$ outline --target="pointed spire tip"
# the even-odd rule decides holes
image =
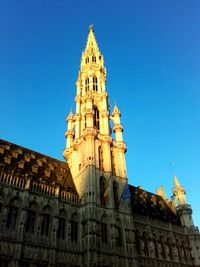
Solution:
[[[94,27],[92,23],[89,27],[89,31],[93,31],[94,33]]]

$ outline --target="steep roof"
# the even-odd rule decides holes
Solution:
[[[148,216],[151,218],[157,219],[177,224],[181,224],[179,218],[170,208],[164,199],[160,196],[149,192],[144,190],[140,187],[136,187],[129,184],[129,188],[131,196],[131,206],[133,214],[136,214]]]
[[[7,141],[0,139],[0,173],[3,172],[8,173],[13,176],[24,177],[29,177],[33,180],[38,182],[47,184],[51,186],[57,184],[59,185],[61,189],[77,194],[73,180],[67,163],[51,157],[42,154]]]

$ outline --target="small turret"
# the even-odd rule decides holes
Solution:
[[[182,225],[185,226],[189,227],[194,226],[193,220],[191,214],[192,216],[192,211],[191,206],[187,204],[185,196],[186,192],[185,188],[182,186],[181,185],[176,175],[174,175],[174,182],[173,193],[177,201],[176,211],[180,218]]]
[[[113,121],[114,125],[113,130],[115,132],[116,136],[116,141],[120,141],[119,142],[123,141],[123,135],[122,137],[123,127],[120,120],[121,114],[120,110],[119,109],[115,103],[115,105],[112,113]]]

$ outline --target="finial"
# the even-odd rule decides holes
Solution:
[[[89,27],[89,31],[93,31],[94,33],[94,28],[92,23]]]

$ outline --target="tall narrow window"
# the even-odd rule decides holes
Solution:
[[[98,91],[98,82],[97,77],[94,76],[93,79],[93,91]]]
[[[18,208],[14,206],[10,206],[9,208],[8,215],[6,223],[6,227],[11,230],[15,230],[16,226],[17,218],[19,209]]]
[[[96,57],[94,56],[92,56],[92,62],[96,62]]]
[[[112,151],[111,153],[112,167],[113,176],[114,175],[116,175],[116,171],[115,160],[114,154]]]
[[[172,249],[171,243],[169,237],[167,240],[167,243],[169,251],[169,256],[170,260],[173,260]]]
[[[104,177],[100,177],[100,204],[103,206],[105,206],[106,202],[106,195],[105,197],[106,185],[105,179]]]
[[[143,235],[144,249],[144,254],[145,256],[149,256],[148,245],[148,243],[147,238],[145,232]]]
[[[65,234],[66,222],[65,218],[59,218],[58,225],[58,239],[64,240],[65,238]]]
[[[31,210],[30,209],[27,213],[27,218],[25,228],[25,232],[29,233],[33,233],[34,231],[35,222],[36,216],[36,212]]]
[[[99,111],[95,105],[94,108],[94,127],[96,127],[99,131],[99,125],[100,127],[99,122]]]
[[[155,257],[158,258],[158,250],[156,238],[154,237],[153,241],[155,250]]]
[[[72,215],[71,226],[71,241],[73,242],[77,242],[78,240],[78,222],[77,217],[75,214],[73,217]]]
[[[164,244],[163,237],[160,237],[161,253],[161,255],[163,259],[166,259],[165,249]]]
[[[86,78],[85,81],[85,92],[88,92],[89,90],[89,78]]]
[[[103,150],[101,146],[100,146],[98,150],[99,154],[99,169],[102,170],[103,170]]]
[[[101,223],[101,231],[102,243],[107,244],[107,224],[105,223]]]
[[[85,62],[86,64],[89,63],[89,57],[86,57]]]
[[[113,184],[113,191],[114,203],[115,209],[118,209],[119,205],[118,200],[118,185],[116,181],[114,181]]]
[[[118,225],[117,228],[117,241],[116,239],[117,243],[117,246],[120,247],[122,246],[122,240],[121,233],[121,229]]]
[[[42,236],[47,236],[49,235],[50,223],[50,215],[48,214],[43,214],[42,217],[41,233]]]
[[[186,247],[184,241],[182,243],[183,257],[186,263],[188,261],[187,256]]]
[[[141,255],[140,241],[140,239],[138,231],[136,231],[135,234],[135,245],[138,255]]]

